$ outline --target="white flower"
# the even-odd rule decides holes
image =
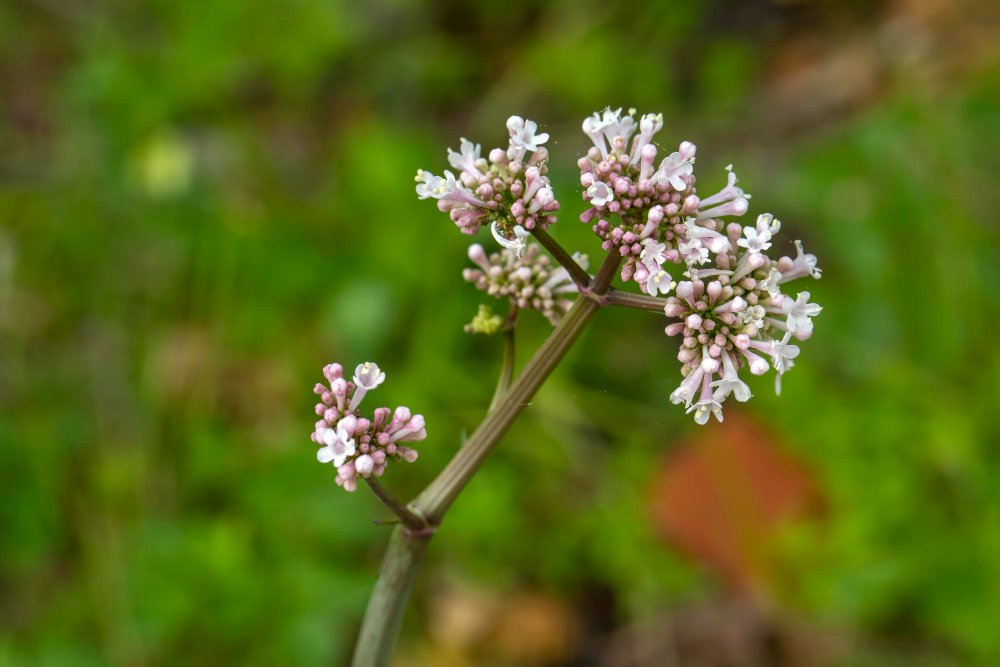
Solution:
[[[738,239],[737,245],[747,249],[748,253],[753,254],[759,253],[771,247],[771,233],[766,228],[762,230],[758,227],[745,226],[743,230],[745,238]]]
[[[777,269],[772,267],[767,277],[761,284],[761,288],[768,292],[771,298],[776,297],[780,292],[781,273]]]
[[[460,151],[456,152],[449,148],[448,151],[448,158],[449,162],[453,168],[459,169],[477,178],[482,175],[479,169],[475,166],[475,162],[479,160],[481,155],[481,145],[475,144],[462,137],[460,145]]]
[[[641,117],[639,124],[641,135],[647,144],[654,135],[662,129],[664,122],[663,115],[659,113],[657,114],[646,114]]]
[[[536,134],[537,129],[537,124],[531,120],[525,120],[518,116],[512,116],[507,120],[507,125],[510,135],[510,147],[513,149],[524,149],[534,152],[543,144],[547,142],[549,138],[549,133],[544,133]]]
[[[654,184],[668,183],[679,192],[685,191],[687,185],[682,177],[693,174],[694,148],[693,143],[688,154],[683,154],[679,151],[672,153],[663,160],[651,179]]]
[[[727,185],[717,193],[700,201],[700,207],[705,208],[738,199],[748,199],[752,196],[745,194],[744,190],[736,185],[738,179],[732,169],[731,164],[726,167],[728,173],[727,180]]]
[[[416,192],[420,199],[425,199],[431,197],[441,178],[421,169],[417,171],[415,179],[417,183],[416,188]]]
[[[798,346],[787,344],[791,336],[791,332],[787,332],[781,341],[771,340],[766,347],[758,348],[767,353],[772,357],[772,365],[777,373],[775,381],[775,389],[776,395],[780,395],[781,389],[781,376],[794,366],[794,359],[798,356],[800,351]]]
[[[445,200],[468,204],[481,207],[485,206],[484,202],[474,196],[472,192],[458,182],[452,172],[446,170],[443,178],[422,170],[418,170],[416,177],[416,193],[420,199],[434,198],[440,200]]]
[[[806,291],[797,294],[795,301],[786,295],[783,299],[781,305],[781,310],[787,317],[786,325],[789,332],[795,333],[797,337],[807,337],[811,334],[813,327],[811,318],[816,316],[823,310],[819,304],[809,303],[810,293]]]
[[[759,234],[763,231],[767,231],[772,237],[780,231],[781,226],[781,222],[769,213],[764,213],[759,215],[756,224],[756,228]]]
[[[795,244],[797,251],[797,255],[790,270],[782,273],[780,283],[784,283],[808,275],[816,279],[821,278],[822,270],[817,267],[817,257],[812,254],[805,254],[801,240],[796,240]]]
[[[614,193],[607,183],[600,181],[596,181],[588,188],[587,192],[591,199],[591,204],[598,207],[604,207],[610,202],[614,200]]]
[[[594,144],[600,151],[602,156],[607,156],[607,146],[604,140],[603,131],[605,124],[603,117],[597,112],[583,120],[582,131],[591,139]]]
[[[317,459],[322,463],[332,463],[336,467],[343,465],[349,457],[354,455],[356,450],[353,435],[345,424],[349,419],[345,418],[338,424],[336,429],[326,429],[322,435],[322,440],[325,446],[317,451]]]
[[[348,407],[348,411],[355,410],[368,391],[375,388],[385,380],[385,375],[374,362],[366,362],[357,366],[353,378],[356,388]]]
[[[527,236],[528,232],[520,225],[516,225],[513,229],[516,239],[512,240],[507,238],[499,231],[496,220],[491,224],[491,231],[496,241],[503,247],[514,252],[518,258],[527,243],[522,239]]]
[[[693,266],[696,264],[702,264],[708,262],[708,249],[704,247],[699,239],[695,238],[678,245],[678,250],[683,257],[688,266]]]
[[[736,368],[728,352],[723,352],[723,375],[722,379],[712,382],[711,385],[715,390],[713,397],[716,401],[722,402],[732,393],[738,402],[745,402],[750,399],[752,395],[747,384],[740,379]]]
[[[642,243],[643,249],[640,254],[640,260],[650,272],[659,271],[666,260],[665,254],[666,245],[662,243],[658,243],[655,239],[647,238]]]
[[[369,390],[373,389],[383,383],[386,377],[385,373],[381,371],[377,364],[373,362],[366,362],[357,366],[353,377],[353,381],[357,387]]]
[[[659,293],[666,294],[676,285],[671,279],[670,275],[661,270],[654,272],[651,270],[645,286],[648,294],[655,297]]]
[[[706,373],[703,377],[700,397],[698,402],[688,407],[686,413],[694,412],[694,421],[700,425],[705,425],[713,414],[719,422],[723,422],[723,415],[721,405],[713,396],[711,389],[711,381],[712,373]]]
[[[629,115],[621,116],[621,108],[613,111],[608,107],[603,114],[603,132],[608,142],[609,146],[613,146],[614,138],[621,137],[627,141],[637,127],[633,116],[635,109],[630,110]]]
[[[699,366],[690,373],[670,395],[669,400],[674,404],[684,403],[687,407],[691,404],[691,400],[701,381],[705,371]]]

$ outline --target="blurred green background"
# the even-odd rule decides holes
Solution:
[[[603,311],[454,507],[432,545],[407,616],[398,665],[1000,665],[1000,356],[993,327],[1000,308],[996,185],[1000,88],[995,7],[972,2],[622,1],[241,1],[5,0],[0,6],[0,665],[339,665],[347,659],[389,531],[371,524],[386,513],[368,493],[345,494],[314,458],[312,386],[325,363],[376,360],[388,373],[377,404],[405,404],[426,415],[430,435],[416,464],[392,466],[384,482],[403,497],[415,493],[440,469],[485,412],[499,360],[499,341],[462,333],[482,296],[460,279],[469,239],[412,191],[415,169],[443,170],[446,148],[464,135],[489,147],[505,144],[504,118],[514,113],[536,119],[551,135],[552,178],[565,214],[552,233],[570,249],[600,253],[581,212],[575,160],[588,146],[578,122],[608,104],[665,113],[661,144],[697,143],[699,186],[713,192],[731,162],[752,198],[752,213],[772,211],[784,221],[784,244],[801,237],[826,274],[806,287],[825,308],[778,400],[767,378],[755,385],[755,401],[727,412],[727,423],[747,424],[758,446],[794,459],[820,507],[767,530],[736,511],[722,525],[698,512],[726,483],[680,492],[689,505],[661,507],[675,455],[727,451],[665,399],[678,380],[675,342],[662,336],[662,317],[635,311]],[[713,551],[657,517],[678,507],[698,532],[741,534],[739,550]],[[549,330],[542,317],[527,312],[519,329],[521,361]],[[761,480],[739,465],[727,472],[755,489]]]

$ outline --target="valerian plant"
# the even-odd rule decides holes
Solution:
[[[420,199],[433,199],[464,234],[474,235],[487,225],[500,248],[490,255],[478,242],[470,246],[468,256],[476,267],[464,270],[463,278],[491,296],[507,302],[504,316],[484,304],[465,330],[471,333],[503,335],[504,351],[500,375],[487,416],[436,478],[411,503],[400,502],[378,481],[391,461],[415,461],[418,453],[411,445],[426,438],[425,420],[405,407],[376,407],[369,418],[360,411],[361,400],[384,381],[386,375],[372,362],[360,364],[349,381],[338,363],[323,368],[328,385],[316,384],[318,420],[312,438],[319,446],[317,460],[334,465],[337,485],[354,492],[362,479],[398,519],[361,627],[353,662],[354,666],[388,665],[412,584],[429,541],[454,500],[597,312],[608,305],[659,312],[668,318],[664,333],[679,340],[680,381],[668,400],[685,408],[699,425],[723,417],[723,404],[731,397],[743,403],[752,395],[740,372],[761,375],[773,369],[778,393],[782,375],[794,366],[800,348],[792,342],[810,338],[820,306],[810,301],[809,291],[786,294],[786,285],[799,278],[820,278],[817,260],[795,240],[795,256],[768,257],[781,223],[767,212],[747,226],[735,220],[748,212],[750,196],[740,188],[730,165],[723,189],[704,197],[698,194],[694,169],[696,146],[686,140],[656,163],[661,151],[653,141],[663,126],[663,116],[607,109],[585,119],[581,128],[594,144],[577,160],[586,208],[578,218],[591,225],[606,255],[594,276],[589,273],[585,255],[570,254],[547,233],[561,209],[547,175],[547,133],[539,133],[536,123],[514,115],[507,120],[508,146],[482,155],[481,146],[462,138],[459,151],[447,151],[452,170],[439,175],[418,170],[416,192]],[[519,315],[528,309],[540,312],[555,328],[516,377],[514,371],[514,330]],[[636,292],[611,287],[616,273],[625,284],[636,283]]]

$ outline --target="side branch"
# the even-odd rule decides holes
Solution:
[[[426,518],[431,525],[437,525],[447,510],[512,423],[529,402],[544,381],[559,363],[600,307],[595,299],[579,298],[535,354],[495,407],[486,417],[469,439],[442,471],[410,506]],[[621,261],[619,254],[613,252],[608,255],[588,289],[599,297],[605,294]]]
[[[516,354],[514,322],[515,324],[517,313],[517,306],[512,306],[503,335],[504,339],[504,348],[500,374],[489,408],[491,412],[499,403],[503,395],[509,387],[513,378]]]
[[[398,517],[404,526],[412,531],[424,531],[429,527],[427,521],[401,503],[373,476],[369,476],[364,478],[368,485],[383,504]]]
[[[531,232],[535,237],[558,263],[567,270],[574,283],[580,286],[585,286],[590,283],[591,277],[559,243],[544,230],[536,226]]]
[[[666,299],[642,294],[635,294],[615,289],[610,289],[606,296],[606,304],[662,313],[667,303]]]

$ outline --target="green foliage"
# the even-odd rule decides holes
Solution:
[[[444,163],[444,148],[466,135],[489,146],[502,142],[506,114],[529,115],[552,133],[553,181],[565,213],[553,233],[571,249],[600,255],[593,236],[579,223],[573,162],[586,146],[577,121],[607,102],[667,113],[663,142],[698,142],[700,183],[710,190],[733,161],[757,211],[772,210],[820,259],[825,279],[808,287],[825,310],[779,400],[763,382],[747,410],[770,425],[815,472],[829,507],[826,521],[790,530],[777,548],[788,564],[789,584],[776,595],[784,606],[872,637],[914,638],[968,664],[997,664],[1000,552],[1000,359],[991,324],[1000,306],[994,189],[997,76],[974,68],[931,91],[913,71],[900,73],[874,105],[812,124],[801,142],[768,131],[760,106],[773,36],[797,29],[778,9],[737,26],[720,19],[725,3],[364,3],[254,0],[250,2],[28,3],[0,6],[0,112],[0,527],[0,665],[183,664],[337,664],[348,654],[388,533],[370,524],[386,512],[363,490],[351,497],[333,486],[331,470],[313,463],[311,387],[326,362],[377,360],[392,378],[375,396],[385,405],[404,403],[426,415],[429,435],[417,464],[395,468],[385,483],[404,497],[431,479],[485,413],[500,353],[498,340],[461,332],[481,295],[461,280],[467,242],[443,215],[414,199],[412,173]],[[657,539],[649,515],[650,472],[691,424],[665,398],[676,383],[676,362],[659,320],[646,312],[603,313],[461,498],[429,551],[429,576],[454,568],[499,589],[524,581],[573,597],[595,587],[616,591],[616,617],[626,622],[716,590],[710,574]],[[546,334],[549,324],[527,314],[519,326],[519,361]],[[407,629],[422,634],[431,620],[411,613]]]

